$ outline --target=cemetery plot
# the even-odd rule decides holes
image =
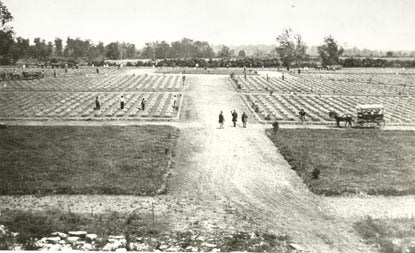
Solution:
[[[168,92],[155,92],[149,93],[131,92],[127,93],[115,92],[108,93],[86,92],[1,92],[0,97],[0,118],[98,118],[117,118],[121,119],[132,118],[164,118],[168,119],[176,117],[178,113],[178,106],[182,97],[181,94]],[[99,96],[101,106],[100,110],[95,110],[95,96]],[[123,95],[126,103],[124,109],[120,109],[120,96]],[[144,97],[147,101],[145,110],[141,110],[141,102]],[[173,98],[176,94],[177,99]]]
[[[407,68],[342,68],[344,69],[334,71],[332,70],[323,70],[311,69],[307,69],[301,72],[303,73],[324,74],[342,73],[351,74],[394,74],[398,73],[403,74],[415,74],[415,69],[411,68],[405,69]]]
[[[334,121],[328,116],[329,111],[333,110],[341,114],[346,113],[356,116],[356,106],[359,104],[382,104],[385,108],[385,116],[386,124],[390,123],[399,124],[415,124],[415,98],[411,97],[385,96],[337,96],[327,95],[323,96],[315,95],[279,95],[275,94],[271,95],[261,94],[244,94],[245,99],[251,107],[258,115],[261,119],[271,122],[275,120],[282,121],[299,121],[298,113],[300,109],[304,109],[307,114],[307,121],[314,122],[322,122]]]
[[[157,91],[176,92],[181,89],[182,83],[178,75],[113,75],[109,76],[101,75],[87,75],[82,76],[57,78],[49,77],[43,79],[33,80],[14,80],[4,81],[0,83],[0,90],[3,91],[27,90],[58,91],[128,91],[132,92],[141,91]]]
[[[358,95],[362,94],[375,95],[415,95],[415,85],[397,85],[396,82],[389,82],[387,78],[381,84],[374,81],[368,82],[358,79],[359,80],[332,79],[324,78],[319,76],[305,75],[290,75],[286,74],[284,80],[281,78],[268,78],[261,76],[247,76],[246,79],[242,76],[236,76],[235,79],[237,88],[239,84],[239,91],[244,93],[249,92],[265,92],[286,93],[297,94],[295,93],[310,94],[333,94]],[[411,79],[410,83],[414,84],[415,76]]]
[[[309,73],[301,74],[301,77],[307,79],[318,79],[328,81],[337,81],[353,83],[363,83],[366,85],[386,85],[397,86],[410,87],[414,88],[415,84],[415,73],[353,73],[336,73]]]

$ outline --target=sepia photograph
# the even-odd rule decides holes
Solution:
[[[415,1],[406,0],[47,0],[0,0],[0,251],[125,252],[180,252],[375,253],[415,253]]]

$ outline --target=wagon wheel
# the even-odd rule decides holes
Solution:
[[[359,120],[356,122],[356,126],[359,127],[363,127],[363,126],[365,122],[364,120]]]
[[[378,119],[380,120],[376,120],[377,124],[380,129],[383,129],[385,127],[386,123],[384,119]]]

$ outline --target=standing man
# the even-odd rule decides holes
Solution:
[[[245,128],[246,128],[247,121],[248,117],[245,113],[244,111],[241,117],[244,129]]]
[[[236,128],[236,123],[238,115],[235,109],[234,109],[233,113],[231,110],[232,119],[234,128],[235,126]]]
[[[224,120],[223,112],[221,111],[219,115],[219,124],[220,124],[219,128],[222,129],[224,128],[223,124],[224,125],[225,118]]]
[[[120,107],[122,111],[124,108],[125,102],[125,98],[124,100],[123,94],[120,99]]]
[[[184,75],[182,75],[182,80],[183,90],[185,88],[185,84],[186,76]]]
[[[141,102],[141,110],[143,110],[144,112],[145,108],[146,100],[144,97]]]
[[[301,123],[303,124],[305,120],[306,112],[305,113],[304,109],[301,109],[299,113]]]
[[[100,110],[100,105],[99,98],[100,97],[96,96],[95,104],[96,104],[95,110]]]
[[[55,68],[54,70],[54,73],[53,74],[55,79],[57,77],[57,73]]]
[[[173,107],[176,108],[177,104],[177,97],[176,93],[173,97]]]

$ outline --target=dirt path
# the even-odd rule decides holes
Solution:
[[[359,197],[355,196],[349,197],[331,197],[323,198],[327,209],[327,212],[333,215],[351,220],[358,220],[369,216],[373,218],[387,219],[392,218],[411,218],[415,217],[415,196],[411,195],[407,196],[363,196]]]
[[[194,113],[193,120],[202,123],[203,127],[182,129],[182,136],[179,140],[175,173],[170,182],[171,191],[174,196],[195,199],[202,203],[206,202],[213,203],[219,210],[221,205],[225,208],[232,208],[244,219],[251,221],[251,225],[259,228],[271,230],[279,234],[286,234],[293,238],[295,242],[314,252],[355,252],[360,248],[364,248],[350,226],[323,213],[321,199],[311,194],[265,134],[263,127],[253,127],[249,124],[247,129],[239,127],[231,127],[230,116],[230,110],[235,109],[239,112],[248,111],[240,96],[231,89],[226,77],[216,76],[196,76],[191,79],[193,89],[186,94],[194,106]],[[218,115],[222,109],[226,118],[225,129],[217,129],[218,125],[217,121]],[[206,210],[212,207],[206,204]],[[251,114],[249,120],[254,118]]]

